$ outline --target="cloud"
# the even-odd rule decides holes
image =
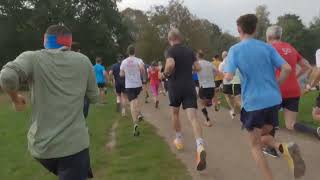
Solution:
[[[271,22],[275,23],[278,16],[283,15],[287,13],[294,13],[300,16],[306,26],[312,21],[313,17],[320,15],[320,1],[318,0],[252,0],[184,0],[185,5],[189,8],[191,12],[201,18],[207,19],[215,23],[221,27],[224,31],[228,31],[232,33],[232,34],[236,34],[236,28],[235,23],[237,18],[241,15],[248,13],[254,13],[257,6],[263,4],[267,5],[270,12],[270,16]],[[130,7],[136,9],[145,10],[149,10],[151,6],[163,4],[164,5],[168,4],[169,0],[124,0],[118,4],[120,10]]]

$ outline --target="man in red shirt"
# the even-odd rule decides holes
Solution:
[[[274,25],[268,28],[267,31],[267,39],[268,43],[272,45],[278,52],[288,63],[291,66],[292,70],[289,76],[285,82],[280,86],[282,97],[282,101],[281,108],[283,108],[284,116],[285,120],[286,128],[290,130],[293,130],[311,135],[320,138],[320,128],[316,129],[297,122],[297,117],[299,110],[299,101],[301,94],[300,87],[298,82],[298,78],[302,75],[308,70],[308,66],[305,62],[305,59],[301,56],[297,50],[288,43],[281,41],[282,33],[282,27]],[[296,72],[296,67],[298,64],[301,68],[300,72]],[[280,71],[278,69],[277,73],[277,77],[281,76],[280,75]],[[276,155],[276,151],[271,154]],[[272,135],[276,134],[274,130]]]

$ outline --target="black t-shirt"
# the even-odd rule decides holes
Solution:
[[[172,46],[172,47],[168,49],[166,54],[166,58],[173,58],[175,62],[175,68],[174,72],[170,75],[169,81],[169,85],[171,85],[177,87],[182,87],[194,86],[194,84],[192,76],[192,69],[193,65],[196,60],[196,58],[195,54],[192,49],[189,48],[183,45],[179,44],[179,45]]]
[[[125,78],[120,76],[120,69],[121,63],[117,63],[113,65],[112,68],[112,72],[116,83],[123,83],[125,82]]]

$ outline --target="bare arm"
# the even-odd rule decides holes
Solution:
[[[165,66],[164,74],[167,76],[171,75],[173,73],[175,66],[175,62],[173,58],[167,58]]]
[[[292,70],[291,66],[287,63],[283,64],[281,67],[281,71],[280,75],[278,79],[278,83],[281,85],[288,77]]]
[[[311,66],[308,64],[307,64],[305,59],[303,57],[299,62],[298,64],[301,68],[297,75],[297,78],[299,78],[303,75],[309,70],[311,69]]]
[[[224,79],[228,81],[232,81],[234,77],[234,74],[230,73],[224,73]]]
[[[196,73],[197,72],[201,71],[201,67],[199,61],[197,60],[194,62],[193,69]]]

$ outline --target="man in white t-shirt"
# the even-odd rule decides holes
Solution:
[[[236,115],[236,113],[235,109],[240,109],[241,107],[241,90],[240,73],[237,69],[234,77],[232,81],[223,80],[223,92],[225,96],[227,102],[230,108],[230,110],[229,112],[232,119],[234,119]],[[228,53],[229,52],[225,51],[222,53],[223,61],[219,67],[219,71],[223,73],[224,71],[224,67],[226,66],[227,62],[227,57]]]
[[[144,64],[142,60],[136,57],[135,56],[135,47],[131,45],[128,47],[128,51],[129,57],[125,59],[122,63],[120,67],[120,76],[125,77],[125,86],[128,99],[130,101],[130,105],[132,117],[134,124],[134,129],[133,134],[134,136],[138,136],[141,134],[138,130],[138,121],[142,121],[142,117],[140,109],[138,97],[142,89],[142,84],[141,75],[146,72],[145,71]]]
[[[218,71],[213,65],[213,64],[208,61],[203,59],[204,55],[203,51],[199,50],[197,54],[197,58],[199,62],[201,69],[197,74],[198,74],[199,83],[200,89],[199,87],[200,106],[201,110],[206,119],[206,120],[205,124],[209,127],[213,126],[212,125],[211,121],[208,115],[208,112],[206,108],[212,106],[212,101],[214,97],[215,93],[215,80],[214,82],[215,77],[218,73]]]

